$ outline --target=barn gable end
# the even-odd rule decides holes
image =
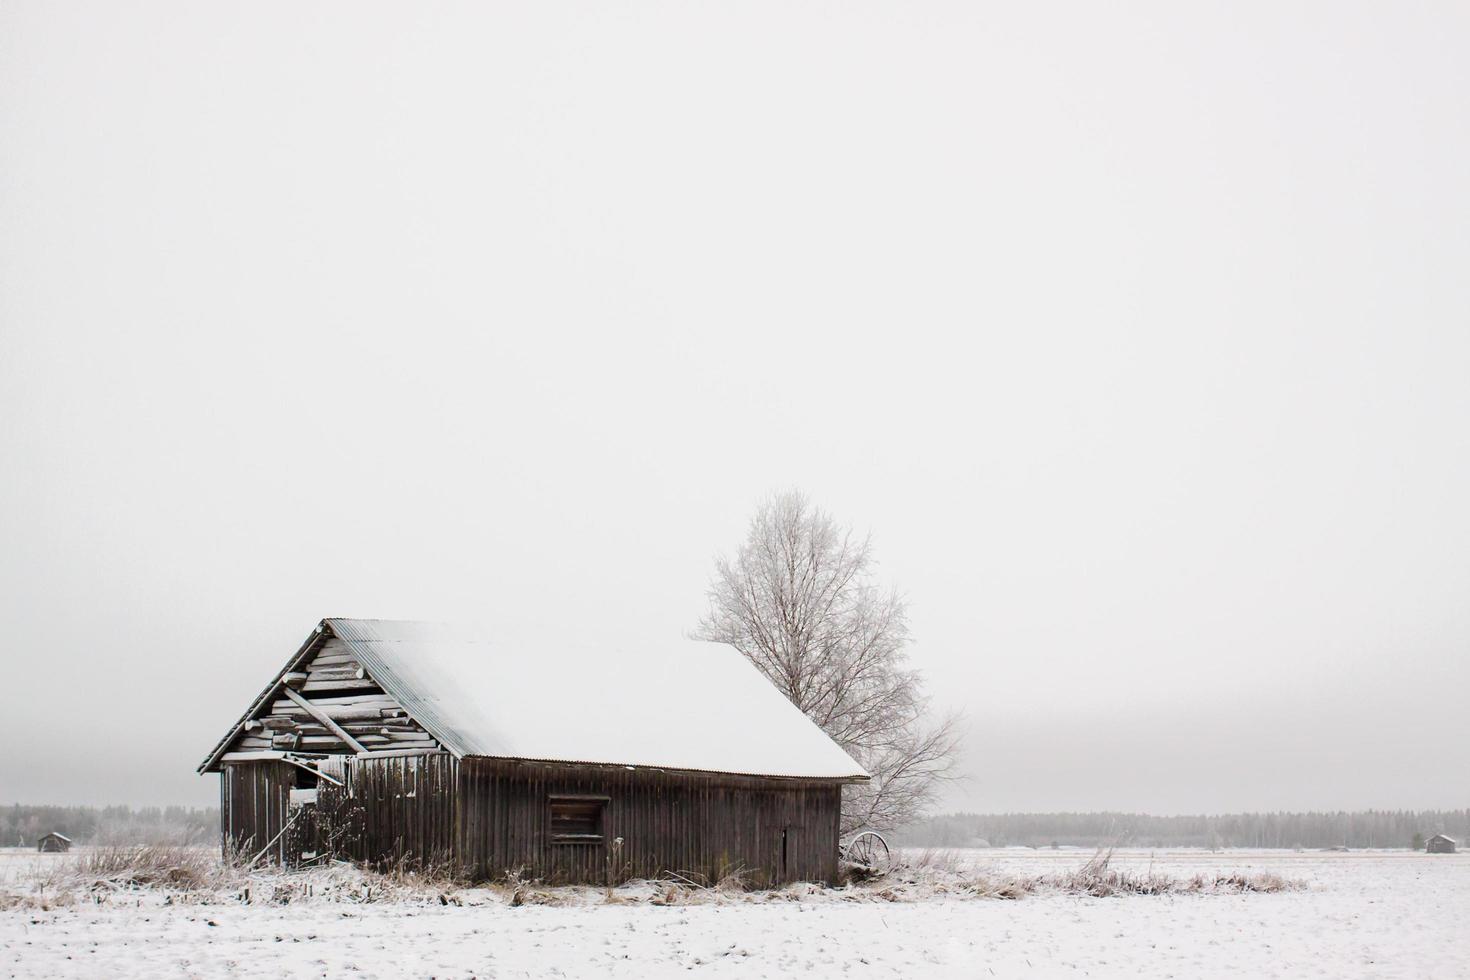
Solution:
[[[442,751],[440,743],[382,688],[344,642],[325,623],[305,645],[200,768],[209,772],[242,753],[289,752],[306,755],[379,754],[401,755]]]

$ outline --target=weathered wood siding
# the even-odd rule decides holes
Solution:
[[[377,864],[449,863],[475,878],[495,878],[514,870],[554,883],[592,883],[676,874],[711,882],[738,870],[757,886],[803,880],[832,882],[836,879],[841,790],[837,783],[470,759],[457,761],[447,753],[386,758],[335,756],[322,761],[322,772],[342,781],[341,787],[323,778],[316,787],[316,800],[267,857],[290,864],[304,851]],[[289,791],[301,778],[289,763],[265,761],[227,764],[222,775],[221,816],[227,842],[252,855],[278,834],[289,816]],[[551,797],[603,798],[600,841],[555,842],[550,827]]]
[[[318,787],[313,824],[313,839],[302,849],[326,852],[372,864],[411,863],[449,863],[454,859],[456,782],[458,763],[451,755],[445,754],[378,759],[368,757],[331,760],[339,764],[322,767],[324,771],[340,777],[345,785],[338,787],[323,779]]]
[[[735,870],[744,870],[755,884],[768,884],[804,880],[833,882],[837,872],[841,787],[833,783],[591,767],[560,766],[466,758],[458,767],[458,856],[464,867],[478,877],[495,877],[520,867],[530,876],[556,882],[603,883],[610,872],[610,842],[620,836],[624,841],[612,872],[615,878],[656,877],[672,872],[711,881]],[[554,795],[606,796],[602,843],[564,843],[551,841],[548,798]]]
[[[309,658],[290,677],[288,686],[326,715],[366,750],[403,752],[413,750],[438,751],[438,742],[366,673],[340,639],[325,634]],[[230,752],[289,750],[310,753],[349,754],[357,751],[281,690],[275,697],[263,702],[247,722],[248,728],[238,734],[228,746]]]
[[[296,782],[296,767],[280,761],[254,761],[227,764],[222,768],[220,809],[224,849],[252,857],[280,834],[287,819],[289,792]],[[264,859],[277,862],[284,859],[286,842],[283,834]]]

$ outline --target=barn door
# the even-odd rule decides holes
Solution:
[[[316,817],[319,786],[320,781],[317,773],[303,766],[296,766],[293,775],[294,783],[288,792],[287,831],[282,840],[281,862],[286,866],[296,867],[307,861],[315,861],[319,856],[319,846],[318,841],[320,834]]]
[[[803,866],[802,862],[803,826],[794,824],[786,824],[779,827],[774,835],[776,848],[774,864],[777,883],[787,883],[798,879]]]

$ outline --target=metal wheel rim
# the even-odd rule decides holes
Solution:
[[[866,831],[857,835],[848,845],[845,856],[848,863],[876,870],[886,869],[890,859],[890,852],[885,840],[877,832]]]

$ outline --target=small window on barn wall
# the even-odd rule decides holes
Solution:
[[[604,796],[553,795],[548,797],[550,839],[552,843],[601,843],[604,839],[604,810],[609,798]]]

